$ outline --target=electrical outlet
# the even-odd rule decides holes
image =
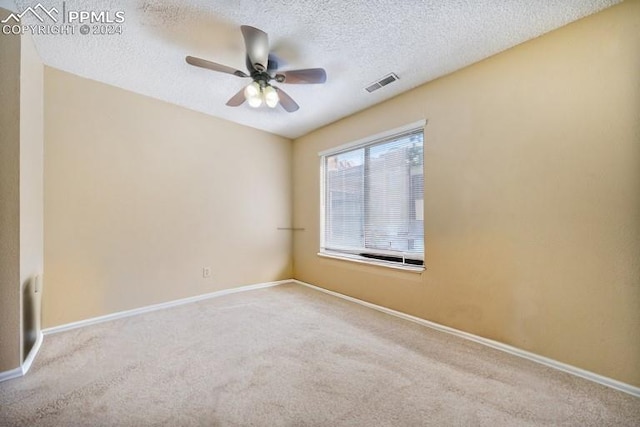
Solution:
[[[203,267],[202,272],[203,278],[207,278],[211,277],[212,272],[211,267]]]

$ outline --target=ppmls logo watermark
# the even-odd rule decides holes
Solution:
[[[112,11],[108,10],[75,10],[66,8],[66,2],[62,2],[60,10],[55,7],[48,8],[39,3],[37,5],[28,7],[20,13],[12,13],[5,19],[0,21],[2,34],[21,35],[27,33],[34,35],[73,35],[77,33],[84,35],[121,35],[123,31],[122,25],[125,21],[125,12],[121,10]],[[35,18],[40,24],[23,24],[23,18],[31,19]]]

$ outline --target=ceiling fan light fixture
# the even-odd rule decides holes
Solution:
[[[262,104],[262,98],[260,97],[256,97],[252,98],[248,98],[248,102],[249,106],[253,108],[257,108],[261,106]]]
[[[279,101],[279,99],[277,91],[271,86],[266,86],[263,91],[264,99],[267,106],[271,108],[275,108],[277,105]]]
[[[274,55],[269,52],[269,46],[268,35],[262,30],[246,25],[242,25],[241,29],[245,43],[246,54],[245,59],[248,74],[244,72],[228,66],[196,57],[186,56],[185,61],[191,65],[244,78],[251,78],[253,82],[241,89],[225,103],[230,107],[238,107],[246,102],[253,108],[258,108],[263,104],[274,109],[279,103],[286,112],[291,113],[297,111],[300,107],[286,92],[279,88],[271,86],[269,82],[273,80],[279,83],[296,84],[314,84],[325,83],[327,78],[325,70],[321,68],[300,69],[283,71],[276,74],[279,62]]]
[[[262,97],[260,85],[256,82],[253,82],[245,87],[244,94],[246,99],[251,107],[256,108],[260,107],[262,103]]]

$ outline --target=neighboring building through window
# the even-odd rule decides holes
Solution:
[[[424,264],[424,235],[423,212],[424,185],[423,162],[423,129],[425,121],[326,152],[321,153],[323,180],[322,200],[321,255],[335,256],[355,260],[421,269]]]

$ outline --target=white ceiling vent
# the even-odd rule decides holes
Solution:
[[[370,92],[370,93],[399,79],[397,75],[394,73],[390,73],[377,81],[369,85],[364,89]]]

